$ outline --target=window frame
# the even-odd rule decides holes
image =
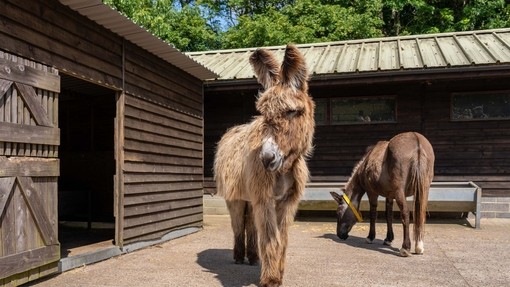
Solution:
[[[507,117],[491,117],[489,114],[487,118],[455,118],[455,111],[456,107],[454,105],[456,96],[485,96],[490,95],[494,96],[499,95],[504,95],[508,96],[509,104],[510,106],[510,90],[496,90],[492,91],[488,91],[468,92],[459,92],[451,93],[450,98],[450,122],[463,122],[486,121],[498,121],[510,120],[510,115]],[[472,108],[471,110],[477,107]]]
[[[398,123],[397,99],[397,95],[384,95],[382,96],[377,96],[373,97],[367,96],[338,97],[320,98],[315,99],[316,103],[316,111],[319,106],[318,102],[325,102],[325,117],[324,122],[316,120],[316,125],[320,126],[331,125],[356,125],[379,124]],[[337,121],[333,121],[333,106],[335,101],[364,100],[368,100],[372,101],[379,100],[388,100],[388,99],[393,101],[393,106],[394,120],[373,121],[375,120],[365,121],[351,121],[345,122]]]

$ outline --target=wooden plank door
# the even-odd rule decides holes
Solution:
[[[58,95],[60,88],[60,78],[56,70],[34,62],[0,51],[0,285],[16,286],[58,271],[58,262],[60,258],[60,245],[58,241],[57,180],[59,173],[58,148],[60,137],[58,126]]]

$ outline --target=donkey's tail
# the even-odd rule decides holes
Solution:
[[[413,230],[415,242],[422,242],[425,228],[426,215],[426,211],[428,200],[429,188],[432,180],[429,176],[430,173],[427,159],[427,155],[422,153],[421,149],[419,146],[417,157],[412,165],[410,188],[415,191],[414,196],[414,202],[413,217],[414,225]]]

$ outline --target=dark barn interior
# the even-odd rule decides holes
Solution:
[[[70,253],[71,248],[114,239],[114,215],[113,211],[115,162],[114,155],[114,122],[116,110],[115,97],[115,91],[107,89],[67,75],[61,75],[62,87],[60,96],[59,125],[61,132],[61,144],[59,149],[60,169],[60,175],[58,183],[59,206],[59,233],[63,256]]]

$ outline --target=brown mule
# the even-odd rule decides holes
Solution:
[[[414,208],[413,212],[414,228],[415,252],[421,255],[424,251],[423,238],[429,189],[434,175],[434,166],[435,156],[432,146],[424,136],[414,131],[395,135],[390,141],[380,141],[374,146],[370,147],[362,159],[356,166],[343,192],[347,199],[334,192],[330,193],[339,205],[337,212],[338,219],[337,224],[337,234],[340,239],[347,239],[350,230],[357,220],[356,216],[362,196],[367,193],[370,205],[370,229],[367,242],[372,243],[375,237],[375,222],[377,214],[377,200],[378,196],[386,197],[387,236],[384,243],[390,245],[394,238],[392,227],[393,200],[395,200],[401,211],[404,234],[403,244],[400,250],[400,255],[409,257],[411,244],[409,232],[410,215],[405,197],[414,196]]]

